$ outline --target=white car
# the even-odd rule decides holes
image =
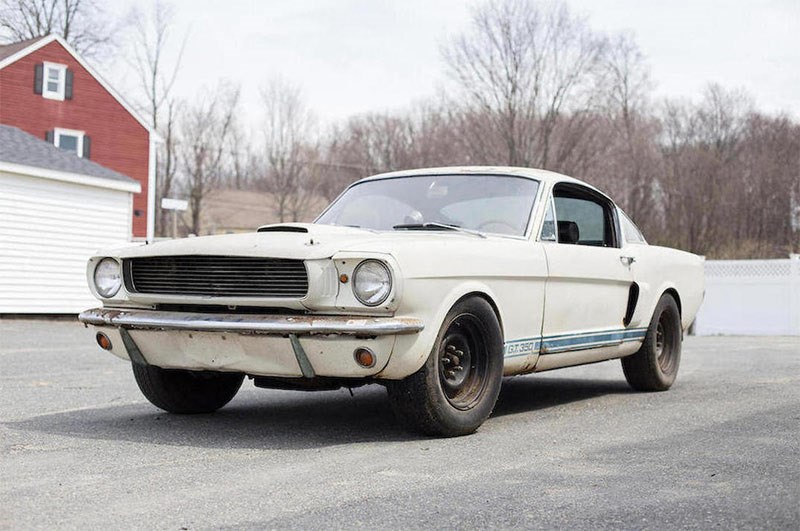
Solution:
[[[473,432],[488,418],[498,398],[502,377],[621,358],[626,379],[635,390],[664,391],[674,383],[679,366],[683,334],[696,315],[704,295],[703,259],[693,254],[650,245],[627,216],[603,193],[576,179],[543,170],[495,167],[461,167],[414,170],[377,175],[352,184],[312,223],[289,223],[263,226],[253,233],[183,239],[104,252],[90,259],[87,270],[90,289],[104,305],[81,313],[80,321],[95,328],[98,345],[131,363],[140,390],[155,406],[174,413],[212,412],[232,400],[246,375],[259,387],[313,390],[383,383],[397,417],[415,432],[451,437]]]

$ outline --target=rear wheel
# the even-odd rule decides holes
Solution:
[[[503,369],[503,344],[499,323],[491,306],[483,299],[476,297],[458,302],[448,314],[437,337],[437,341],[424,366],[416,373],[403,380],[387,382],[387,387],[391,404],[398,418],[411,430],[429,435],[444,436],[458,436],[472,433],[486,420],[493,410],[500,389]]]
[[[188,414],[213,412],[227,404],[237,394],[245,375],[238,373],[229,373],[164,369],[150,365],[142,365],[133,363],[133,370],[136,381],[142,393],[153,405],[171,413]]]
[[[635,389],[643,391],[663,391],[669,389],[675,381],[680,363],[682,340],[681,322],[679,310],[675,300],[671,295],[665,294],[661,298],[657,306],[640,350],[636,354],[621,359],[624,374],[629,384]]]

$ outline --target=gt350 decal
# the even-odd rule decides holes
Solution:
[[[537,339],[523,339],[506,342],[505,346],[504,354],[506,358],[525,356],[532,354],[538,351],[540,347],[540,341]]]
[[[574,334],[566,334],[546,336],[541,339],[535,338],[518,339],[506,342],[504,348],[505,357],[509,358],[529,355],[537,352],[541,349],[543,354],[553,354],[570,351],[611,346],[632,341],[643,341],[647,331],[645,327],[635,329],[626,329],[598,332],[589,332]]]

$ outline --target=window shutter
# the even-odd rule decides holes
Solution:
[[[44,68],[43,63],[36,63],[34,69],[34,93],[40,95],[42,94],[43,90],[43,86]]]
[[[67,69],[65,73],[65,100],[71,100],[73,96],[73,72],[71,69]]]
[[[90,137],[88,135],[84,135],[83,140],[83,152],[82,157],[86,159],[90,159],[91,141]]]
[[[52,130],[48,130],[45,134],[45,140],[49,143],[54,144],[54,131]]]

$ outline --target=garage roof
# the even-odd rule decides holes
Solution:
[[[4,163],[59,172],[65,174],[84,176],[116,182],[127,187],[133,185],[138,187],[139,183],[133,179],[69,152],[62,150],[15,127],[0,125],[0,163]]]

